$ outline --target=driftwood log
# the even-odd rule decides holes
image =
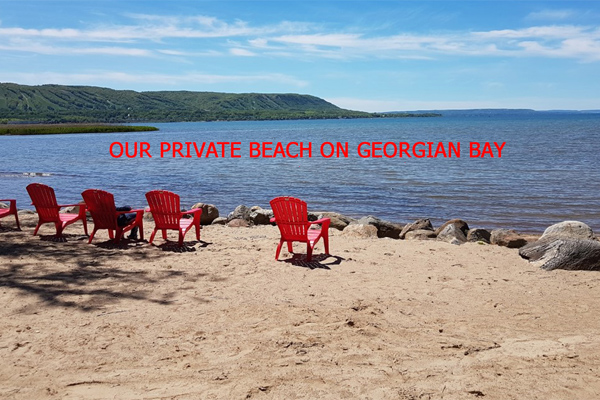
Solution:
[[[539,266],[541,268],[548,271],[556,269],[575,270],[600,270],[600,242],[594,240],[584,239],[575,239],[560,237],[544,237],[537,241],[524,246],[519,251],[520,256]]]

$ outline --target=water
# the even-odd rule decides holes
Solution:
[[[427,216],[436,226],[451,218],[463,218],[472,226],[491,228],[504,227],[526,232],[539,232],[554,223],[565,220],[581,220],[600,232],[600,115],[538,114],[515,116],[293,121],[192,123],[151,124],[160,128],[159,132],[6,137],[0,137],[0,198],[17,198],[19,208],[32,208],[25,187],[32,182],[42,182],[55,188],[59,203],[79,202],[81,191],[90,188],[100,188],[114,193],[117,203],[137,207],[146,205],[144,193],[152,189],[168,189],[180,194],[183,205],[190,206],[196,202],[213,203],[224,216],[240,204],[269,207],[269,200],[280,195],[296,196],[309,202],[309,209],[337,211],[355,217],[374,215],[384,219],[403,223]],[[357,144],[364,142],[461,142],[461,158],[360,158],[356,152]],[[241,142],[241,158],[160,158],[159,142],[198,142],[204,141]],[[312,142],[313,158],[250,158],[248,148],[250,141],[267,142]],[[149,141],[152,158],[113,158],[108,154],[111,142]],[[501,157],[469,158],[468,142],[506,142]],[[319,155],[319,146],[325,142],[349,142],[349,158],[324,158]],[[51,176],[28,176],[23,173],[45,173]]]

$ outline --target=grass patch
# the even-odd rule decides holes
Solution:
[[[158,128],[147,126],[113,125],[107,124],[20,124],[18,125],[0,125],[0,135],[38,135],[61,134],[88,133],[104,133],[127,132],[136,132],[157,131]]]

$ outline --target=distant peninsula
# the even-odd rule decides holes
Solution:
[[[116,90],[103,87],[51,85],[30,86],[11,83],[0,83],[0,123],[6,124],[23,123],[112,123],[157,122],[263,120],[366,118],[429,117],[441,115],[434,113],[395,113],[391,114],[362,112],[343,109],[315,96],[296,94],[227,93],[180,91],[156,91],[138,92],[130,90]]]

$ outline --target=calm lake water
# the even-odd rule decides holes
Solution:
[[[135,133],[0,137],[0,198],[17,198],[19,208],[32,208],[25,187],[32,182],[40,182],[54,187],[60,204],[80,201],[80,192],[91,187],[111,191],[120,205],[145,206],[145,192],[152,189],[167,189],[180,194],[184,207],[197,202],[213,203],[224,216],[240,204],[269,207],[269,200],[280,195],[296,196],[309,202],[309,209],[337,211],[355,217],[373,215],[392,221],[406,223],[422,217],[431,218],[435,226],[451,218],[463,218],[473,227],[508,227],[524,232],[541,231],[551,224],[565,220],[581,220],[600,233],[600,115],[575,115],[545,114],[524,116],[462,117],[297,121],[186,123],[151,124],[159,128],[159,132]],[[364,142],[461,142],[461,158],[360,158],[356,151],[358,144]],[[160,142],[195,142],[199,145],[205,141],[241,142],[241,158],[160,158]],[[252,142],[312,142],[313,158],[250,158],[248,146]],[[112,142],[149,142],[152,158],[112,158],[108,152]],[[501,157],[469,158],[469,142],[505,142]],[[322,158],[318,151],[323,142],[348,142],[349,158]],[[49,176],[28,176],[27,173],[43,173]]]

